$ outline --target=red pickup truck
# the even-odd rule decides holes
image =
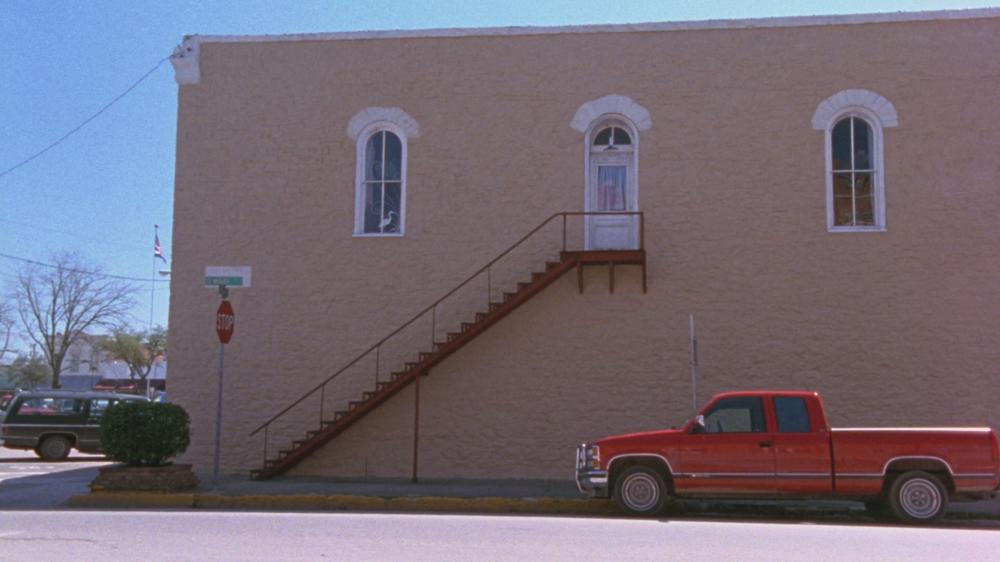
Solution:
[[[652,516],[662,511],[669,498],[764,498],[777,499],[831,497],[862,501],[875,517],[892,516],[906,522],[931,522],[943,516],[950,499],[981,499],[994,497],[1000,484],[1000,446],[992,428],[937,428],[845,429],[829,427],[820,395],[814,392],[792,391],[723,393],[713,398],[696,417],[684,424],[683,428],[619,435],[578,446],[575,477],[580,491],[595,497],[612,497],[627,513]]]

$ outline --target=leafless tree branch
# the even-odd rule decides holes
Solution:
[[[71,345],[89,330],[112,327],[122,322],[133,304],[134,287],[122,281],[101,276],[99,270],[83,267],[78,256],[71,254],[54,257],[55,269],[43,269],[31,264],[19,273],[15,291],[22,323],[29,338],[40,346],[51,371],[53,388],[59,388],[62,363]]]

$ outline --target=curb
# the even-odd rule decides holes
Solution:
[[[73,507],[107,507],[130,508],[189,508],[195,506],[195,494],[176,494],[149,492],[141,492],[123,491],[121,492],[95,492],[73,496],[69,499],[66,505]]]
[[[542,497],[537,498],[420,496],[388,496],[303,494],[295,495],[226,495],[214,493],[180,493],[125,491],[95,491],[88,494],[72,496],[65,505],[76,508],[173,509],[205,509],[283,511],[331,511],[477,513],[483,514],[500,513],[620,516],[622,512],[615,503],[607,500]],[[685,514],[696,517],[700,515],[726,518],[763,515],[783,519],[800,519],[803,515],[825,519],[855,518],[861,512],[806,506],[801,509],[792,509],[779,506],[717,506],[713,509],[697,503],[690,505],[675,502],[668,505],[665,516]],[[1000,515],[984,513],[949,512],[944,521],[1000,520]]]
[[[542,498],[507,498],[497,497],[469,498],[428,496],[388,497],[345,495],[248,495],[186,494],[147,492],[115,492],[99,491],[71,497],[67,503],[68,507],[99,508],[137,508],[240,509],[280,510],[318,510],[419,512],[530,513],[583,515],[587,514],[616,515],[621,513],[613,502],[586,499]]]

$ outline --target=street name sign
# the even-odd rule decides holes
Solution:
[[[230,288],[249,288],[251,285],[251,266],[206,266],[205,271],[205,286],[211,288],[222,286]]]

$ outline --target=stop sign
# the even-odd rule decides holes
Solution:
[[[223,300],[219,305],[216,316],[216,329],[219,340],[223,345],[229,342],[234,332],[235,320],[234,309],[228,300]]]

